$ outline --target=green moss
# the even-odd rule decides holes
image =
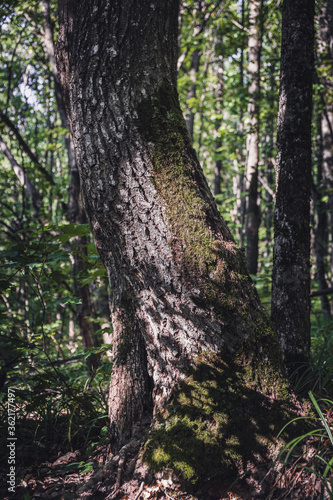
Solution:
[[[219,216],[193,149],[186,129],[186,125],[178,103],[178,95],[173,87],[164,84],[154,96],[141,102],[138,108],[138,128],[151,147],[153,170],[153,181],[158,194],[164,203],[166,219],[170,230],[173,235],[170,244],[174,260],[180,265],[183,271],[183,280],[186,285],[191,285],[201,292],[200,296],[193,299],[201,306],[214,309],[215,315],[224,321],[236,313],[243,315],[240,305],[240,298],[251,286],[247,275],[244,255],[237,247],[225,223]]]
[[[159,423],[147,443],[144,458],[155,471],[168,466],[191,484],[196,485],[213,476],[234,477],[250,460],[254,463],[268,460],[267,451],[283,425],[290,418],[288,388],[283,374],[279,344],[261,306],[254,286],[247,273],[244,253],[238,249],[224,221],[220,219],[191,145],[175,90],[165,85],[152,97],[138,105],[138,129],[150,146],[153,182],[164,207],[166,222],[172,235],[169,243],[174,260],[179,267],[184,285],[189,289],[194,288],[200,292],[191,298],[198,306],[210,311],[222,324],[221,336],[225,339],[225,349],[218,355],[203,353],[186,379],[175,389],[172,401],[161,417]]]
[[[179,384],[174,392],[172,401],[160,417],[155,429],[147,443],[143,457],[153,470],[159,470],[164,467],[170,468],[192,486],[196,487],[212,477],[235,478],[241,468],[245,469],[250,462],[258,467],[270,460],[269,451],[276,443],[276,437],[281,429],[293,416],[289,398],[272,398],[262,393],[238,355],[235,360],[222,361],[220,356],[205,353],[198,357],[197,362],[186,379]]]

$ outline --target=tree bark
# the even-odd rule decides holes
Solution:
[[[310,343],[310,206],[311,184],[311,130],[314,28],[314,0],[285,0],[283,4],[282,21],[281,78],[279,105],[276,174],[276,198],[274,220],[274,246],[272,292],[272,319],[280,339],[286,364],[291,373],[301,363],[309,361]]]
[[[236,201],[235,206],[235,210],[239,215],[239,229],[238,233],[239,247],[242,248],[243,246],[245,235],[245,199],[244,195],[245,183],[243,167],[245,163],[243,148],[244,118],[243,105],[241,101],[239,112],[239,127],[238,129],[239,139],[238,158],[239,156],[238,164],[242,167],[238,167],[239,172],[235,183]],[[244,62],[245,40],[243,37],[240,49],[239,74],[239,83],[241,91],[244,93]],[[244,30],[245,24],[245,0],[241,0],[241,25]]]
[[[236,460],[232,455],[233,444],[228,443],[229,435],[241,440],[239,455],[246,461],[251,453],[268,454],[268,447],[256,441],[257,429],[268,435],[267,423],[273,402],[287,392],[277,338],[272,331],[253,284],[247,273],[244,254],[237,246],[218,211],[194,151],[179,104],[176,86],[178,0],[133,2],[129,0],[64,1],[60,2],[60,26],[57,61],[68,108],[86,208],[98,250],[108,272],[112,313],[114,361],[111,377],[109,407],[113,445],[116,449],[129,439],[137,422],[148,416],[166,415],[166,404],[174,405],[173,417],[179,420],[174,424],[164,423],[173,429],[166,445],[162,427],[146,451],[149,463],[161,468],[166,460],[185,475],[181,462],[193,463],[190,471],[208,476],[211,463],[219,475],[235,474]],[[207,423],[207,433],[226,446],[217,447],[220,460],[216,459],[214,444],[204,447],[199,435],[202,423],[190,429],[197,419]],[[227,423],[209,425],[216,407]],[[249,446],[247,422],[252,417],[256,422]],[[156,454],[165,445],[172,448],[158,460]],[[233,416],[241,400],[241,407],[236,425]],[[177,450],[181,450],[184,461],[176,460]],[[202,469],[203,457],[211,457]],[[180,407],[185,414],[176,414]],[[192,441],[193,453],[188,445]]]
[[[259,242],[258,235],[260,220],[260,214],[258,202],[258,174],[259,152],[259,104],[260,82],[260,59],[261,51],[260,28],[260,13],[262,6],[262,0],[249,0],[249,37],[248,41],[249,59],[248,72],[249,70],[249,96],[248,113],[250,121],[249,128],[247,131],[245,176],[247,197],[246,202],[246,245],[247,263],[250,274],[257,275],[258,261],[258,246]]]

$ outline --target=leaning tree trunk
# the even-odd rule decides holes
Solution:
[[[314,33],[314,0],[284,0],[282,18],[281,81],[279,106],[276,173],[276,199],[274,219],[274,245],[272,291],[272,318],[281,342],[285,360],[290,372],[309,360],[310,342],[310,206],[311,184],[311,129]]]
[[[178,0],[133,2],[129,0],[64,1],[60,1],[60,30],[58,44],[58,66],[67,103],[80,172],[85,205],[98,250],[106,267],[110,282],[114,356],[109,400],[113,442],[116,448],[129,438],[136,423],[144,417],[163,413],[172,394],[175,411],[157,439],[147,450],[147,458],[156,468],[171,463],[187,477],[194,473],[210,475],[217,467],[220,474],[235,473],[236,463],[255,453],[262,456],[268,453],[268,433],[274,433],[281,424],[280,406],[272,407],[286,388],[278,342],[270,327],[253,285],[247,273],[244,253],[239,250],[218,211],[195,154],[179,104],[176,86]],[[156,455],[154,451],[160,449],[168,427],[172,430],[168,444],[170,451]],[[186,462],[193,464],[183,472],[182,465]],[[178,394],[175,387],[181,380],[183,385]],[[184,413],[176,416],[177,407]],[[202,467],[204,455],[208,459]],[[276,427],[272,421],[277,416]]]

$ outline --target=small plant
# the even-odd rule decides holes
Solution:
[[[284,461],[284,465],[290,465],[308,471],[316,476],[319,480],[321,484],[320,500],[326,498],[325,493],[329,495],[329,498],[333,498],[333,437],[332,433],[333,417],[333,401],[329,399],[323,398],[317,401],[312,392],[310,391],[309,396],[318,416],[298,417],[287,423],[279,433],[278,437],[282,434],[286,427],[298,420],[310,420],[314,419],[319,426],[310,431],[295,438],[286,444],[280,453],[279,457],[285,455]],[[310,459],[305,456],[308,449],[309,443],[315,450]],[[318,403],[321,403],[327,408],[323,412]],[[302,452],[300,452],[300,445],[302,445]],[[306,460],[300,461],[301,457]]]
[[[80,474],[85,474],[92,471],[93,469],[93,462],[86,462],[82,461],[80,462],[74,462],[66,466],[66,469],[69,473],[73,471],[74,468],[74,470],[79,469],[80,473],[79,471]]]

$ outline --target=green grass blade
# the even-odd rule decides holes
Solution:
[[[333,436],[331,432],[330,428],[323,414],[322,413],[320,408],[316,400],[311,391],[310,390],[309,395],[311,400],[316,409],[317,412],[320,417],[330,440],[333,447]]]

